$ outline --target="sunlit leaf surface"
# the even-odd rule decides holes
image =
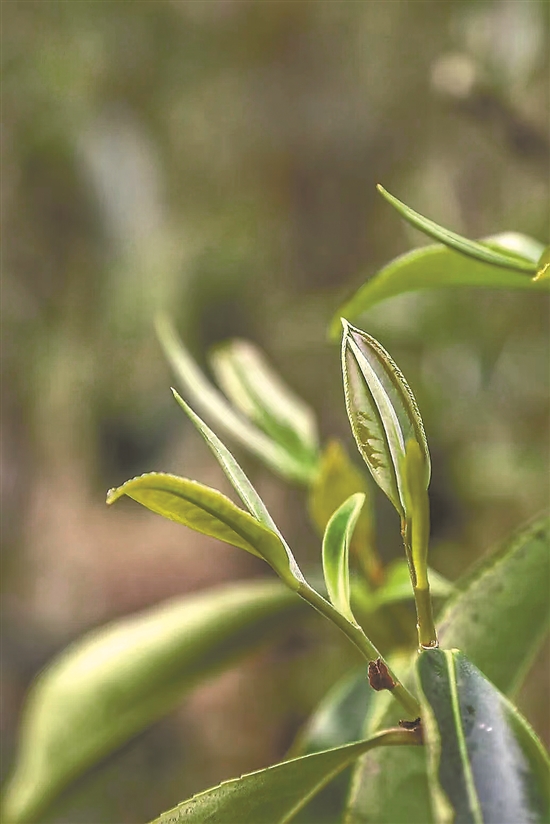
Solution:
[[[437,224],[433,221],[423,216],[412,209],[385,190],[382,186],[378,185],[378,190],[389,203],[412,225],[417,229],[463,255],[494,266],[533,275],[536,271],[536,267],[533,262],[516,253],[509,255],[491,248],[482,243],[470,240]]]
[[[222,394],[213,386],[200,369],[179,338],[171,321],[166,315],[158,315],[156,322],[156,327],[158,338],[166,356],[186,395],[205,415],[273,470],[288,479],[302,483],[307,483],[311,475],[311,466],[306,467],[277,442],[232,406]]]
[[[243,549],[267,561],[288,585],[294,588],[296,583],[301,580],[294,559],[278,534],[238,507],[221,493],[194,481],[164,473],[149,473],[130,480],[121,486],[109,492],[107,501],[110,505],[125,494],[154,512],[204,534],[211,536]]]
[[[4,792],[3,820],[8,824],[21,824],[32,821],[46,809],[64,787],[152,722],[170,712],[190,689],[212,674],[225,668],[281,628],[285,628],[307,609],[303,602],[279,582],[256,581],[229,585],[171,601],[89,633],[69,647],[44,670],[32,686],[23,711],[20,742],[14,771]]]
[[[288,387],[270,365],[261,351],[247,340],[233,340],[216,348],[211,357],[211,364],[219,385],[239,410],[296,458],[313,467],[318,459],[318,438],[315,416],[311,408]]]
[[[331,323],[331,337],[337,338],[340,332],[340,318],[344,316],[355,323],[368,309],[381,301],[408,292],[426,288],[475,287],[548,291],[549,285],[547,281],[536,281],[522,273],[497,268],[493,265],[466,257],[443,245],[437,244],[416,249],[397,257],[368,279],[336,312]],[[483,240],[487,247],[512,252],[520,249],[534,265],[538,261],[543,251],[543,246],[532,238],[516,233],[503,233]]]

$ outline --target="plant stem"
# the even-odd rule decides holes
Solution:
[[[414,554],[412,548],[412,542],[414,535],[411,520],[403,518],[401,524],[401,532],[412,583],[417,617],[417,627],[419,648],[433,648],[438,646],[438,642],[433,615],[432,604],[427,573],[427,564],[424,560],[422,569],[417,571]],[[427,556],[427,536],[425,537],[426,549],[425,556]],[[424,514],[429,524],[429,517],[425,512]]]
[[[437,634],[435,629],[430,591],[429,586],[425,588],[415,587],[414,594],[417,616],[417,621],[418,639],[420,647],[427,648],[433,648],[438,646]]]
[[[318,611],[338,627],[359,650],[365,659],[370,662],[379,659],[384,663],[395,685],[389,692],[401,703],[404,708],[412,717],[418,717],[421,713],[419,702],[399,680],[393,672],[381,654],[368,638],[358,624],[351,623],[324,598],[304,581],[296,590],[299,595]]]

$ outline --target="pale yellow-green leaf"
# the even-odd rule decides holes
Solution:
[[[122,496],[127,495],[154,512],[204,534],[212,536],[249,552],[267,561],[287,584],[295,589],[299,580],[293,560],[278,534],[238,507],[221,493],[195,481],[164,473],[149,473],[130,480],[121,486],[109,492],[107,501],[110,505]]]
[[[3,824],[27,824],[38,819],[61,791],[75,779],[144,728],[173,709],[187,692],[202,680],[223,669],[277,631],[295,621],[307,608],[303,601],[279,582],[252,581],[244,583],[225,585],[189,596],[177,598],[132,616],[115,621],[82,637],[51,662],[32,685],[23,709],[20,738],[14,770],[5,788],[2,817]]]

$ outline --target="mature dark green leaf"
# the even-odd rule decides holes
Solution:
[[[219,384],[238,409],[291,454],[313,470],[318,459],[319,446],[315,416],[310,407],[287,387],[268,363],[262,352],[249,342],[242,340],[233,340],[216,348],[211,357],[212,368]]]
[[[404,377],[391,357],[375,339],[361,330],[355,328],[342,319],[344,329],[342,345],[342,365],[346,406],[352,430],[359,450],[376,482],[389,498],[398,512],[404,516],[406,503],[403,488],[404,483],[402,469],[406,445],[409,440],[415,441],[420,449],[423,471],[423,481],[427,490],[430,477],[430,459],[424,429],[415,399]]]
[[[425,751],[422,747],[411,751],[399,750],[381,750],[377,757],[371,758],[375,753],[369,753],[358,762],[354,769],[344,817],[344,824],[432,824],[433,820],[428,785]],[[389,709],[384,717],[395,716],[396,721],[404,716],[397,711]]]
[[[348,673],[339,680],[323,698],[298,734],[289,754],[294,757],[335,747],[361,740],[365,727],[365,715],[368,707],[376,693],[370,688],[365,666]]]
[[[352,535],[365,499],[363,493],[355,493],[346,500],[336,511],[328,522],[323,539],[322,556],[324,576],[330,600],[337,610],[350,621],[355,622],[350,603],[349,564],[349,549]]]
[[[365,497],[365,501],[356,524],[351,543],[351,550],[366,573],[368,579],[376,583],[380,581],[383,573],[381,565],[376,553],[374,543],[374,518],[370,488],[366,475],[352,463],[344,447],[340,441],[333,439],[328,441],[321,455],[316,472],[309,490],[308,506],[310,515],[321,537],[330,518],[337,508],[354,493],[361,492]]]
[[[362,754],[376,747],[419,743],[416,733],[398,728],[380,732],[367,740],[293,759],[221,784],[184,802],[156,819],[154,824],[176,824],[181,821],[187,824],[203,824],[214,821],[219,824],[288,824],[310,799]]]
[[[228,585],[171,601],[130,617],[118,620],[81,638],[54,660],[38,678],[31,689],[23,712],[21,740],[14,772],[5,790],[2,820],[7,824],[21,824],[35,820],[65,786],[141,730],[173,709],[185,693],[202,680],[226,667],[307,610],[303,601],[278,582],[255,581]]]
[[[130,480],[118,488],[108,491],[107,503],[112,504],[122,496],[127,495],[152,511],[204,534],[211,536],[243,549],[267,561],[285,582],[294,589],[303,579],[289,550],[278,534],[238,507],[221,493],[197,482],[164,473],[148,473]]]
[[[354,767],[344,818],[345,824],[431,824],[432,820],[426,769],[426,760],[424,748],[381,750],[367,754]],[[374,695],[367,709],[363,734],[367,737],[375,730],[387,725],[394,726],[404,717],[402,710],[386,691]],[[408,686],[414,686],[413,663],[416,658],[405,652],[400,655],[391,657],[392,668],[402,680],[408,680]]]
[[[342,316],[355,321],[372,306],[381,301],[406,292],[429,288],[458,287],[484,287],[510,289],[548,290],[550,284],[543,280],[536,281],[519,273],[497,268],[493,265],[468,258],[440,244],[428,246],[408,252],[396,258],[367,280],[352,297],[341,306],[331,322],[331,337],[336,339],[340,333],[340,320]],[[503,233],[483,240],[487,247],[512,252],[520,248],[526,258],[536,264],[543,250],[543,246],[533,239],[516,233]]]
[[[542,746],[525,720],[503,694],[459,651],[435,649],[421,652],[417,665],[420,686],[423,697],[423,719],[424,735],[428,750],[429,782],[435,816],[440,823],[458,821],[467,824],[534,824],[547,822],[550,814],[550,763]]]
[[[462,581],[456,584],[456,595],[445,608],[438,625],[440,641],[446,646],[461,646],[465,654],[488,675],[498,688],[509,695],[518,689],[541,643],[547,626],[550,549],[549,521],[546,515],[517,534],[501,551],[491,556]],[[373,822],[384,824],[429,824],[432,820],[430,810],[425,767],[420,753],[412,750],[381,751],[367,755],[357,767],[349,803],[346,824]],[[396,722],[399,710],[391,706],[376,719],[378,726],[389,726]]]
[[[305,467],[303,463],[296,459],[284,448],[236,410],[216,388],[206,378],[180,340],[170,320],[166,316],[162,315],[157,318],[156,327],[158,337],[165,354],[181,384],[203,413],[273,470],[286,478],[302,483],[308,483],[311,476],[311,467]]]
[[[517,254],[509,255],[492,249],[481,243],[469,240],[439,225],[416,212],[385,190],[382,186],[378,184],[377,189],[390,204],[412,225],[417,229],[454,250],[464,255],[487,264],[514,271],[534,275],[537,270],[532,261],[524,258]]]
[[[545,515],[535,520],[500,549],[481,562],[466,578],[456,583],[456,595],[448,603],[438,621],[440,644],[446,648],[461,648],[499,689],[509,695],[517,692],[548,629],[549,613],[548,582],[550,578],[550,516]]]
[[[364,738],[365,718],[366,712],[376,694],[369,686],[366,668],[362,667],[347,673],[328,691],[298,734],[286,758],[308,754],[358,741]],[[309,802],[298,814],[295,819],[298,824],[340,824],[351,777],[351,766],[349,766]]]

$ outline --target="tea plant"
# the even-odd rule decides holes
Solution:
[[[220,824],[284,824],[291,821],[330,822],[495,822],[546,822],[550,814],[549,758],[531,728],[511,702],[547,630],[550,524],[547,515],[534,521],[454,587],[428,568],[430,455],[418,406],[403,374],[379,342],[349,322],[378,300],[412,289],[467,285],[540,290],[548,289],[548,255],[536,241],[518,234],[501,235],[472,243],[424,218],[382,190],[383,194],[409,222],[439,242],[393,260],[346,303],[332,325],[332,334],[342,327],[342,365],[346,411],[358,449],[372,477],[398,513],[405,559],[384,569],[376,552],[366,479],[336,440],[320,448],[313,412],[282,383],[259,351],[244,341],[234,341],[213,353],[212,367],[225,396],[209,382],[182,345],[167,317],[157,320],[158,337],[187,397],[206,417],[289,482],[307,487],[311,519],[322,534],[321,556],[325,590],[307,580],[268,509],[227,447],[174,389],[175,399],[201,434],[230,481],[243,506],[197,481],[158,472],[143,474],[108,492],[108,504],[126,495],[156,513],[260,557],[269,564],[281,580],[235,584],[181,599],[104,627],[72,645],[39,676],[28,697],[17,764],[5,794],[4,822],[29,822],[39,818],[65,786],[137,732],[171,710],[196,683],[230,664],[310,606],[338,627],[366,660],[362,672],[345,673],[301,732],[286,761],[199,793],[156,819],[157,824],[216,821]],[[412,655],[383,654],[369,638],[369,622],[382,608],[413,598],[419,649]],[[314,804],[330,784],[332,806]],[[448,599],[435,622],[432,598]]]

